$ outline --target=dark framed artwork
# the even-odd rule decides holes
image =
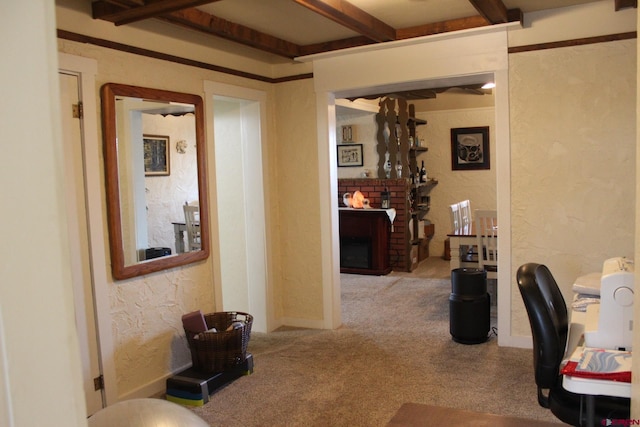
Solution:
[[[471,170],[490,169],[489,132],[489,126],[483,127],[455,128],[451,128],[451,148],[452,170]]]
[[[169,136],[155,135],[147,135],[143,135],[144,157],[145,176],[166,176],[170,175],[170,163],[169,150],[170,140]]]
[[[337,145],[337,166],[342,167],[363,166],[363,144],[346,144],[342,145]]]

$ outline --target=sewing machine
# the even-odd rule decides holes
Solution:
[[[591,347],[621,350],[632,350],[633,318],[634,280],[634,261],[621,257],[617,257],[606,260],[603,265],[600,292],[600,304],[594,304],[587,306],[585,329],[585,345]]]

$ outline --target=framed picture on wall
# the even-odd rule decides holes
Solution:
[[[452,170],[469,170],[490,169],[489,134],[489,126],[483,127],[455,128],[451,128],[451,148]]]
[[[363,166],[363,144],[346,144],[344,145],[337,145],[337,163],[339,167],[344,167]]]
[[[143,135],[144,155],[144,160],[145,176],[166,176],[170,175],[170,163],[169,150],[170,140],[169,136],[153,135],[147,135]]]

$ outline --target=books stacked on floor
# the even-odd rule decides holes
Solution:
[[[247,353],[245,361],[233,369],[217,373],[205,373],[189,368],[166,380],[166,399],[175,403],[190,406],[201,406],[209,401],[209,396],[221,388],[239,377],[253,373],[253,357],[251,353]]]
[[[209,392],[208,383],[206,375],[198,373],[192,370],[188,369],[166,380],[166,399],[175,403],[191,406],[201,406],[209,401]]]

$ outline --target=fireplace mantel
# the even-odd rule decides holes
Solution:
[[[341,273],[380,275],[385,275],[391,272],[389,260],[390,236],[392,219],[395,215],[395,210],[371,209],[339,209],[339,215],[340,225]]]

